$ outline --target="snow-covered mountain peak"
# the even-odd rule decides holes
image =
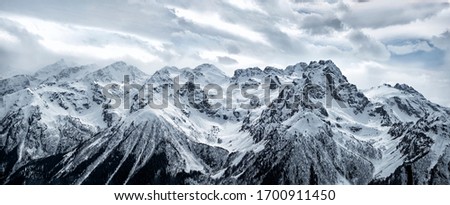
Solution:
[[[146,84],[160,84],[160,85],[164,84],[173,83],[173,78],[179,75],[181,71],[176,67],[170,67],[166,66],[159,70],[154,73],[150,78],[146,80]]]
[[[42,81],[47,79],[49,77],[55,75],[61,71],[62,70],[68,68],[72,66],[75,66],[75,64],[70,62],[66,62],[66,60],[62,59],[60,59],[60,60],[52,64],[46,66],[38,70],[33,76],[33,77],[38,79]]]
[[[419,100],[426,101],[426,100],[423,95],[412,87],[408,85],[404,84],[398,84],[398,83],[394,86],[393,86],[389,84],[385,84],[378,86],[370,88],[371,89],[362,90],[363,93],[370,99],[377,102],[383,101],[387,99],[394,98],[408,99],[415,100]]]
[[[258,67],[249,67],[251,68],[241,69],[236,69],[234,72],[234,74],[231,79],[234,82],[244,82],[252,78],[260,78],[264,76],[265,74],[263,70],[262,70]]]
[[[51,76],[44,81],[43,82],[43,83],[56,82],[62,82],[60,81],[70,82],[80,80],[90,73],[95,71],[99,69],[99,67],[95,64],[92,64],[88,65],[76,66],[63,69],[58,73],[55,75]]]
[[[120,71],[129,70],[139,70],[136,66],[129,64],[123,61],[118,61],[113,63],[109,65],[108,65],[101,69],[107,71],[107,70],[111,71],[116,70]]]
[[[202,85],[209,84],[223,84],[229,82],[229,77],[221,70],[215,66],[211,64],[201,64],[193,69],[189,68],[184,68],[180,69],[176,67],[164,67],[153,74],[150,79],[147,80],[147,83],[154,83],[158,85],[167,84],[173,83],[174,78],[178,77],[179,83],[183,84],[189,81],[193,81],[194,83],[198,83]]]
[[[179,72],[181,72],[179,68],[174,66],[166,66],[157,71],[155,72],[160,72],[172,74],[179,74]]]
[[[216,65],[206,63],[204,64],[202,64],[197,66],[192,70],[199,72],[216,72],[224,74],[222,73],[224,72],[215,66]]]
[[[421,97],[425,97],[423,95],[416,90],[411,86],[405,84],[401,84],[397,83],[398,84],[395,84],[394,88],[407,92],[411,94],[417,95]]]
[[[134,83],[142,83],[148,78],[148,74],[147,74],[140,70],[136,67],[132,65],[128,65],[124,62],[123,61],[119,61],[98,70],[87,75],[87,79],[94,82],[110,83],[113,82],[123,82],[125,74],[126,75],[130,76],[130,81]]]
[[[359,184],[377,183],[386,184],[450,184],[448,166],[450,155],[450,110],[429,101],[411,87],[403,84],[379,86],[362,92],[349,82],[332,61],[314,61],[310,63],[298,63],[283,70],[274,67],[237,69],[231,79],[213,65],[203,64],[193,69],[189,68],[164,67],[150,77],[135,67],[122,62],[117,62],[100,69],[94,66],[75,66],[53,65],[56,71],[43,82],[26,75],[0,80],[0,91],[3,95],[0,113],[0,183],[13,184],[53,183],[60,184],[311,184],[334,184],[338,183]],[[124,75],[129,75],[132,84],[155,83],[159,85],[174,83],[173,78],[180,77],[180,90],[171,89],[164,93],[163,85],[152,89],[154,95],[143,95],[134,89],[129,94],[129,103],[125,103]],[[223,88],[234,88],[222,96],[195,87],[194,82],[203,88],[206,83],[217,83]],[[104,86],[111,83],[116,84],[105,94]],[[242,92],[244,87],[255,85],[255,89],[244,90],[250,93]],[[179,106],[174,100],[177,96],[183,106]],[[109,93],[123,98],[111,98]],[[271,80],[268,87],[263,79]]]
[[[203,77],[205,78],[207,84],[208,83],[212,83],[221,84],[226,83],[229,81],[229,77],[221,70],[215,66],[211,64],[202,64],[193,69],[193,71],[197,77],[198,75],[200,79]]]
[[[76,63],[69,61],[66,60],[62,58],[63,59],[60,59],[54,63],[47,66],[42,69],[44,69],[52,67],[54,68],[61,67],[69,67],[76,66]]]
[[[271,75],[275,75],[280,76],[284,75],[284,70],[270,66],[268,66],[264,68],[264,73]]]
[[[127,66],[127,63],[123,61],[117,61],[108,66],[112,67],[119,68]]]
[[[369,99],[377,101],[381,98],[389,98],[394,96],[398,96],[402,94],[401,90],[396,89],[391,86],[392,85],[387,84],[383,84],[383,85],[378,86],[370,88],[371,89],[362,90],[362,91]]]
[[[290,65],[285,68],[285,71],[287,75],[295,75],[293,74],[298,75],[300,73],[304,72],[304,70],[308,65],[308,64],[304,62],[299,62],[301,63],[298,63],[294,65]]]
[[[305,67],[304,68],[304,72],[308,73],[312,73],[322,75],[332,74],[334,76],[332,77],[337,77],[344,81],[347,82],[347,81],[346,77],[342,74],[339,68],[330,60],[321,60],[319,61],[312,61]]]
[[[4,95],[13,93],[22,89],[30,87],[37,85],[36,84],[37,79],[31,76],[27,75],[17,75],[12,77],[0,80],[0,96],[4,96]]]

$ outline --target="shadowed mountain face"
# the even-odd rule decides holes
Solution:
[[[301,63],[281,69],[271,67],[239,69],[230,77],[211,64],[204,64],[192,69],[187,68],[165,67],[150,76],[121,61],[100,69],[94,65],[73,66],[61,61],[44,68],[32,76],[22,75],[0,80],[1,105],[0,116],[0,183],[5,184],[450,184],[450,109],[431,102],[413,88],[405,84],[384,85],[361,91],[344,77],[338,67],[331,61]]]

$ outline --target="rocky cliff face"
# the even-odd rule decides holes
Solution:
[[[403,84],[384,85],[361,91],[344,77],[338,68],[331,60],[296,64],[283,69],[268,67],[264,69],[254,68],[236,70],[234,76],[229,77],[213,65],[204,64],[192,69],[186,68],[166,67],[149,76],[133,66],[118,62],[104,68],[93,65],[73,66],[61,61],[44,68],[31,76],[23,75],[1,80],[0,89],[2,100],[0,115],[0,183],[5,184],[450,184],[450,109],[432,103],[411,87]]]

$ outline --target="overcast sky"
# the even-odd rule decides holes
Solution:
[[[82,0],[74,1],[52,0],[0,0],[0,73],[2,77],[19,73],[29,72],[63,58],[80,64],[95,63],[102,66],[121,60],[137,66],[150,74],[163,66],[194,67],[202,63],[212,63],[231,75],[236,68],[275,66],[282,68],[300,62],[323,59],[331,59],[338,65],[350,81],[362,89],[387,83],[405,83],[413,86],[431,100],[446,106],[450,106],[450,27],[450,0],[404,0],[400,1],[384,0],[331,0],[325,1],[303,0],[211,0],[207,1],[143,0],[120,1],[116,0],[94,1]]]

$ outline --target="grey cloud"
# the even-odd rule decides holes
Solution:
[[[146,36],[150,36],[156,38],[164,38],[172,32],[181,30],[176,21],[172,21],[175,17],[164,5],[155,1],[145,1],[145,4],[131,4],[125,1],[115,0],[84,1],[52,0],[32,1],[34,0],[19,0],[17,1],[0,1],[0,11],[41,18],[42,19],[55,21],[59,22],[97,27],[129,32]]]
[[[218,61],[219,63],[229,65],[234,64],[238,64],[238,61],[230,57],[226,56],[217,56]]]
[[[295,24],[298,28],[303,30],[308,33],[313,34],[329,34],[335,31],[340,31],[344,30],[345,23],[340,19],[340,14],[344,12],[348,12],[349,8],[347,4],[342,1],[326,1],[326,4],[322,1],[309,0],[311,1],[294,1],[294,4],[290,5],[290,8],[282,10],[278,10],[270,7],[266,7],[267,10],[278,12],[285,14],[284,19],[287,19],[288,22]],[[277,15],[278,14],[270,13],[273,15]]]
[[[390,57],[390,53],[387,49],[385,45],[372,38],[368,36],[362,32],[357,30],[354,30],[349,33],[348,37],[350,41],[353,45],[355,54],[364,59],[369,59],[386,60]]]
[[[439,35],[432,38],[432,41],[431,41],[434,46],[440,49],[450,51],[450,31],[447,30],[447,31]]]
[[[432,45],[442,50],[445,54],[444,60],[445,62],[443,65],[443,71],[444,69],[447,73],[447,75],[450,79],[450,69],[448,69],[448,67],[450,64],[450,33],[447,29],[447,31],[439,35],[432,38],[431,41]]]
[[[241,52],[238,46],[234,45],[230,45],[226,47],[226,48],[228,52],[228,53],[233,54],[239,54]]]
[[[244,65],[246,61],[264,66],[270,64],[284,65],[323,58],[338,60],[343,67],[352,63],[357,64],[363,61],[390,63],[391,56],[385,45],[387,43],[371,37],[368,28],[381,28],[393,25],[400,25],[427,18],[434,21],[433,28],[437,25],[448,27],[445,16],[438,21],[435,14],[449,8],[448,4],[441,1],[397,1],[379,0],[375,1],[349,0],[288,0],[284,1],[270,0],[253,0],[262,12],[242,9],[224,1],[216,0],[197,2],[173,0],[131,0],[127,1],[115,0],[83,1],[53,0],[18,0],[16,1],[0,1],[0,14],[11,14],[45,20],[66,25],[77,25],[107,31],[118,31],[117,35],[106,34],[98,31],[90,31],[83,38],[69,39],[83,45],[90,45],[96,47],[106,47],[111,44],[120,46],[129,45],[143,50],[159,58],[159,62],[143,63],[135,59],[131,62],[142,68],[148,67],[157,68],[167,65],[184,66],[195,66],[204,61],[208,63],[221,63],[224,68],[230,70]],[[39,37],[20,32],[15,34],[24,43],[29,35],[30,45],[21,44],[16,47],[0,44],[0,67],[39,67],[43,62],[50,63],[60,58],[64,58],[78,62],[101,61],[94,58],[85,58],[47,51],[37,41]],[[202,25],[179,17],[171,10],[171,6],[194,12],[214,14],[227,23],[238,25],[261,35],[268,42],[266,46],[259,42],[252,41],[252,36],[233,35],[240,31],[227,32],[223,29]],[[445,42],[449,41],[445,34],[440,35],[436,32],[434,40],[425,39],[444,52],[450,60]],[[137,38],[132,37],[134,34],[161,42],[161,47],[157,48]],[[399,42],[404,41],[403,37],[395,37],[389,41]],[[14,34],[15,31],[2,25],[2,29]],[[294,32],[287,32],[278,25],[286,26]],[[412,34],[407,38],[416,39],[420,38]],[[203,20],[207,21],[210,16],[205,16]],[[82,33],[74,29],[73,33]],[[128,61],[131,59],[116,59]],[[450,61],[446,61],[447,68]]]
[[[207,26],[199,25],[193,22],[186,20],[182,18],[178,18],[177,21],[179,25],[183,28],[183,31],[171,33],[173,34],[178,33],[182,33],[188,31],[188,32],[196,34],[199,38],[197,39],[199,44],[196,45],[208,45],[205,43],[200,42],[204,40],[207,42],[213,41],[217,42],[213,44],[217,44],[223,39],[228,39],[241,42],[244,41],[249,41],[241,37],[231,34],[218,29],[219,28],[214,28]],[[177,36],[179,41],[180,40],[184,40],[184,36]],[[191,44],[191,42],[190,42],[186,42],[184,43]]]
[[[0,44],[0,65],[1,73],[15,74],[18,73],[26,73],[43,66],[58,59],[63,58],[80,63],[84,62],[89,63],[103,61],[89,56],[89,52],[82,56],[75,55],[70,53],[62,52],[56,52],[51,50],[39,41],[44,37],[29,32],[20,22],[16,22],[5,18],[0,18],[0,31],[4,30],[15,38],[17,42],[4,43]],[[156,48],[150,43],[130,35],[95,29],[81,28],[72,26],[62,27],[68,30],[72,33],[77,33],[73,36],[65,34],[66,38],[62,44],[101,48],[113,45],[117,47],[130,47],[140,49],[147,52],[160,59],[168,61],[173,57],[173,46],[168,44],[162,43],[161,48]],[[117,60],[126,60],[142,66],[142,62],[138,61],[131,56],[123,56],[124,59],[114,59]]]
[[[323,0],[294,0],[294,2],[299,3],[303,3],[312,2],[310,3],[315,2],[323,2]],[[325,0],[325,2],[330,3],[335,3],[339,1],[337,0]]]
[[[319,15],[317,14],[310,14],[305,17],[301,25],[301,28],[309,31],[313,34],[324,34],[329,33],[334,31],[338,31],[342,30],[344,25],[342,21],[336,17]]]
[[[38,44],[39,37],[27,32],[24,28],[18,27],[17,23],[4,18],[0,18],[0,30],[4,30],[17,39],[17,42],[0,44],[0,73],[13,75],[11,74],[27,73],[39,66],[47,63],[49,58],[55,61],[59,58],[53,55],[43,48]]]
[[[413,53],[418,52],[430,52],[434,50],[432,46],[428,41],[422,40],[416,40],[414,41],[410,40],[412,41],[407,41],[396,44],[387,45],[387,48],[393,53],[399,55],[404,55]]]
[[[170,38],[175,48],[177,53],[182,56],[187,55],[191,55],[195,53],[199,50],[221,50],[229,44],[234,44],[236,41],[219,35],[219,33],[212,33],[202,32],[202,29],[194,27],[184,31],[173,33]]]
[[[367,1],[359,7],[350,9],[343,17],[344,23],[354,28],[379,28],[393,25],[406,24],[417,20],[421,20],[432,16],[445,9],[449,8],[450,3],[439,1],[428,1],[414,2],[412,3],[408,2],[396,1],[391,4],[387,1]]]

